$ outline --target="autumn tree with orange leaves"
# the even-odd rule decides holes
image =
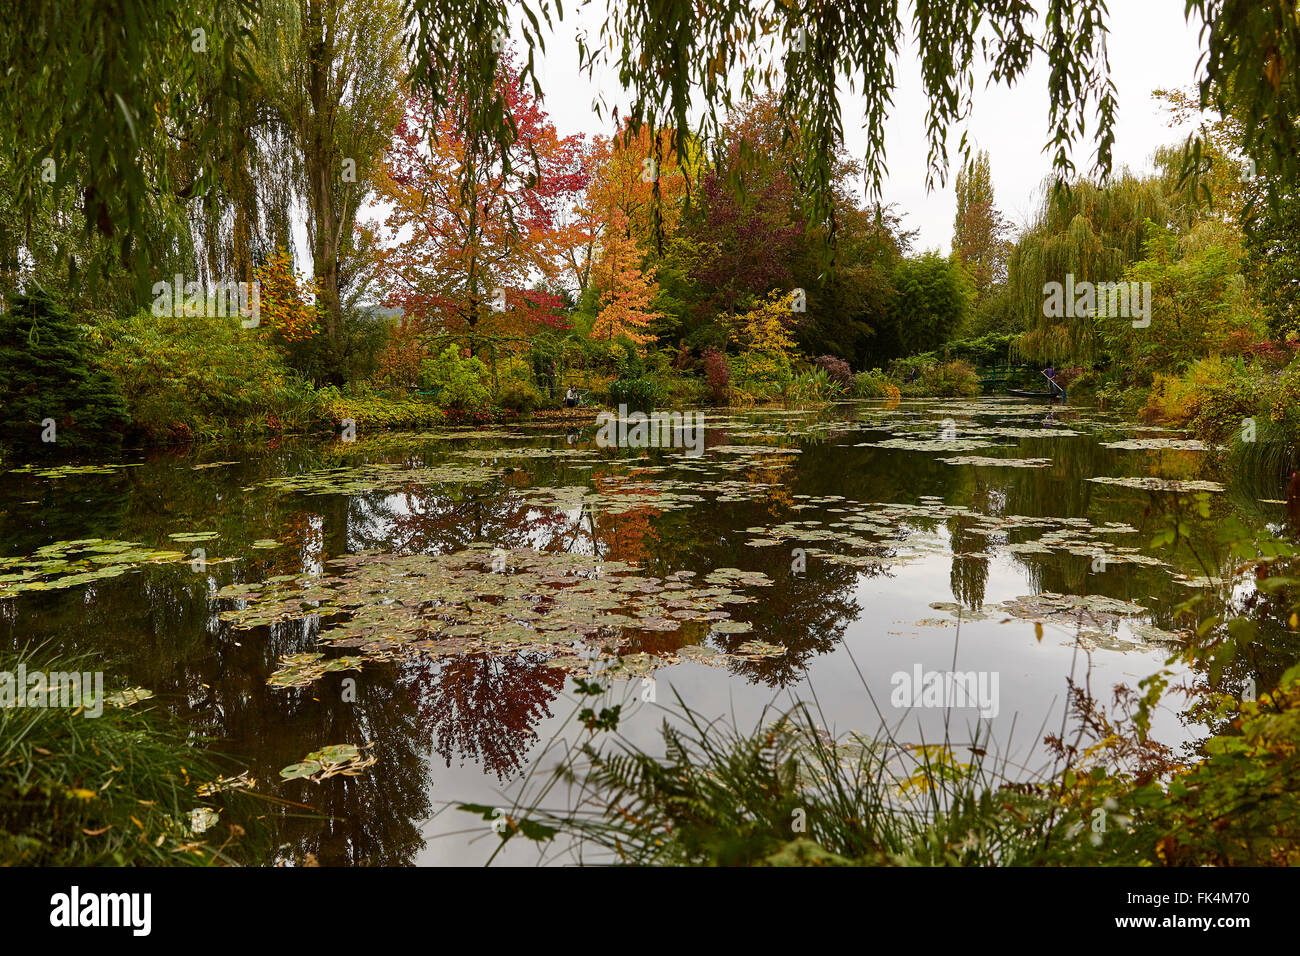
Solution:
[[[590,284],[598,293],[591,333],[594,339],[609,341],[624,335],[640,346],[655,340],[647,328],[663,314],[651,306],[659,290],[653,275],[663,240],[676,231],[687,190],[687,173],[672,150],[668,134],[654,135],[646,126],[634,131],[626,125],[612,139],[598,139],[592,147],[592,182],[580,210],[589,224],[591,242],[585,251],[587,271],[579,285],[584,293]]]
[[[684,160],[672,150],[670,133],[664,130],[655,135],[645,125],[636,130],[625,126],[604,144],[600,165],[593,165],[593,175],[589,201],[604,223],[609,223],[615,214],[622,214],[628,230],[642,248],[651,251],[657,250],[661,240],[672,235],[678,227],[683,202],[688,192],[689,169],[696,164]]]
[[[553,310],[524,295],[538,284],[554,280],[561,268],[565,238],[573,225],[564,216],[586,189],[590,176],[584,165],[582,136],[561,137],[529,89],[522,86],[508,52],[502,55],[499,79],[501,97],[517,134],[506,151],[493,143],[475,150],[458,134],[455,111],[434,112],[424,99],[412,97],[388,151],[378,190],[380,200],[392,206],[380,229],[386,245],[378,272],[388,291],[386,304],[402,308],[407,318],[432,329],[475,333],[487,314],[519,308],[518,318],[552,316]]]
[[[651,303],[658,290],[658,283],[647,277],[641,266],[642,255],[623,215],[615,209],[603,243],[600,256],[593,271],[594,285],[601,290],[600,308],[592,328],[592,338],[607,341],[624,336],[640,346],[652,341],[656,338],[645,329],[661,314],[652,310]]]

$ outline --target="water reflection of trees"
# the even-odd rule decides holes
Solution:
[[[1089,476],[1126,473],[1120,455],[1084,438],[1019,440],[1006,455],[1053,458],[1048,469],[986,469],[948,466],[928,454],[852,447],[862,432],[802,443],[803,451],[721,476],[778,483],[780,493],[686,508],[642,506],[620,512],[591,494],[567,507],[543,505],[524,488],[598,486],[607,465],[585,470],[562,458],[533,459],[500,480],[475,486],[407,485],[353,495],[296,495],[256,487],[260,478],[333,464],[309,447],[292,443],[236,467],[196,471],[166,458],[122,476],[41,488],[47,504],[27,520],[20,504],[33,489],[0,481],[0,529],[10,554],[28,553],[48,541],[94,536],[165,545],[168,532],[204,529],[221,533],[207,548],[213,559],[242,552],[240,561],[194,572],[185,564],[154,567],[74,590],[28,594],[0,604],[0,630],[8,646],[44,639],[123,662],[122,682],[146,686],[265,782],[321,745],[375,741],[378,764],[362,777],[293,784],[275,791],[317,809],[309,820],[286,816],[290,859],[312,854],[323,862],[410,863],[422,848],[420,825],[430,814],[436,764],[470,763],[503,780],[522,771],[565,678],[536,655],[368,663],[360,673],[332,674],[305,689],[273,689],[265,683],[282,655],[318,649],[319,621],[309,619],[237,632],[218,620],[212,594],[224,584],[317,570],[330,557],[366,549],[435,554],[476,544],[576,553],[637,563],[648,576],[731,567],[765,572],[776,585],[751,590],[757,601],[729,606],[732,618],[751,623],[753,631],[706,638],[728,653],[754,638],[786,647],[785,656],[728,663],[739,679],[775,688],[798,683],[811,660],[834,650],[863,610],[853,596],[862,576],[881,573],[809,556],[802,574],[793,565],[791,547],[752,548],[748,528],[810,517],[835,522],[836,512],[795,510],[801,496],[839,495],[853,502],[916,502],[928,494],[978,514],[1085,517],[1093,522],[1126,521],[1142,531],[1116,542],[1145,545],[1157,520],[1149,493],[1088,483]],[[1025,589],[1100,594],[1146,603],[1161,627],[1178,627],[1167,569],[1120,565],[1101,575],[1092,572],[1088,555],[1013,555],[1030,581]],[[949,582],[954,598],[972,609],[984,603],[989,574],[988,536],[976,533],[973,519],[957,515],[936,520],[909,519],[897,538],[946,533],[953,551]],[[1225,685],[1237,687],[1253,676],[1265,688],[1298,653],[1276,607],[1260,596],[1233,595],[1226,610],[1260,621],[1261,648],[1225,669]],[[626,651],[668,652],[707,637],[707,625],[689,622],[678,631],[627,634]],[[1196,542],[1218,567],[1229,560],[1207,529],[1195,528]],[[400,455],[413,466],[436,462],[447,446],[433,444]],[[251,553],[243,544],[261,536],[279,539],[281,549]],[[1026,541],[1042,529],[1011,529],[997,540]],[[343,680],[356,680],[356,701],[343,700]],[[702,496],[711,499],[707,479],[692,471]],[[646,463],[671,465],[672,457],[656,453]],[[364,453],[373,461],[386,455],[378,444]],[[332,457],[361,454],[335,445]]]
[[[551,705],[565,686],[565,672],[546,666],[545,657],[529,654],[508,656],[469,655],[433,661],[412,658],[402,669],[401,684],[415,700],[421,726],[434,734],[434,749],[446,763],[472,761],[504,780],[523,770],[525,757],[537,739],[536,726],[551,715]]]
[[[323,864],[403,865],[412,863],[425,844],[419,824],[433,812],[429,741],[418,708],[398,679],[395,667],[375,666],[363,670],[360,675],[329,675],[313,687],[271,694],[280,713],[265,715],[245,730],[265,734],[267,726],[285,729],[282,740],[268,743],[263,753],[270,763],[263,765],[268,775],[329,743],[373,743],[377,764],[358,777],[333,777],[320,783],[294,782],[280,787],[280,794],[311,806],[326,819],[305,819],[291,829],[295,857],[302,860],[310,852]],[[356,679],[355,700],[344,700],[344,680]]]
[[[968,515],[956,515],[947,521],[951,555],[950,586],[954,599],[970,610],[977,610],[983,605],[989,570],[988,559],[984,554],[990,543],[989,534],[978,532],[975,517]],[[993,515],[1004,500],[1000,493],[995,494],[976,469],[965,469],[965,478],[953,481],[963,481],[959,499],[976,514]]]

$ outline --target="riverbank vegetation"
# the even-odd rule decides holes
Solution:
[[[432,95],[401,70],[401,7],[387,0],[369,11],[342,4],[331,13],[346,30],[335,56],[366,59],[365,82],[342,94],[351,111],[322,146],[315,107],[305,103],[281,27],[297,22],[288,7],[257,24],[242,152],[218,155],[217,187],[199,203],[168,195],[157,223],[169,252],[144,268],[106,255],[114,242],[78,223],[71,192],[54,190],[32,208],[16,201],[0,207],[5,242],[0,291],[6,298],[0,400],[17,415],[4,441],[22,454],[289,432],[413,427],[508,419],[561,408],[571,389],[586,406],[813,405],[837,399],[979,395],[982,367],[1025,366],[998,383],[1043,388],[1034,366],[1055,365],[1072,396],[1196,431],[1215,443],[1270,445],[1261,457],[1287,468],[1300,444],[1290,393],[1299,330],[1295,190],[1282,172],[1251,174],[1247,98],[1224,98],[1215,113],[1181,90],[1160,92],[1172,120],[1201,123],[1196,156],[1173,145],[1154,156],[1155,171],[1044,184],[1034,217],[1018,232],[997,207],[988,154],[975,152],[959,169],[951,255],[917,248],[903,209],[858,195],[863,166],[842,151],[814,152],[774,92],[733,106],[710,144],[678,129],[653,130],[623,122],[603,133],[561,136],[529,84],[519,52],[503,49],[493,82],[516,134],[508,144],[473,141],[455,103]],[[292,203],[307,206],[314,264],[309,275],[295,267]],[[1052,301],[1051,285],[1123,284],[1124,295]],[[822,170],[826,190],[802,188]]]
[[[0,670],[9,682],[0,711],[0,858],[6,866],[171,865],[230,865],[265,858],[268,849],[262,827],[240,802],[240,792],[252,784],[230,761],[219,760],[207,746],[193,740],[176,719],[149,706],[152,693],[142,688],[99,688],[99,698],[89,693],[92,659],[50,653],[48,648],[0,652]],[[77,686],[76,707],[47,706],[45,694],[63,693],[61,677],[88,679]],[[14,686],[17,674],[28,678],[22,686]]]

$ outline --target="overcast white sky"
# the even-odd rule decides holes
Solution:
[[[1115,151],[1115,165],[1147,170],[1155,147],[1182,139],[1187,131],[1172,130],[1150,93],[1155,88],[1192,86],[1197,76],[1199,22],[1188,26],[1183,16],[1184,0],[1117,0],[1111,3],[1110,63],[1119,98]],[[1038,62],[1014,89],[977,87],[975,106],[967,128],[971,143],[990,152],[996,199],[1004,214],[1019,227],[1027,221],[1036,205],[1040,184],[1051,171],[1051,157],[1041,150],[1047,139],[1046,67]],[[887,129],[887,175],[883,200],[897,203],[909,228],[920,229],[916,248],[949,251],[955,206],[953,169],[946,186],[927,193],[925,186],[926,145],[924,126],[926,100],[921,89],[919,67],[913,47],[896,66],[895,107]],[[547,109],[561,133],[609,132],[592,111],[591,102],[600,89],[577,69],[576,31],[584,26],[594,37],[605,9],[602,3],[576,11],[566,7],[566,17],[547,40],[548,51],[539,66]],[[845,96],[845,127],[848,149],[860,157],[866,140],[860,123],[860,100]],[[607,103],[626,103],[613,75],[603,78]],[[1091,169],[1091,142],[1073,158],[1082,171]],[[949,156],[956,163],[960,129],[950,135]]]

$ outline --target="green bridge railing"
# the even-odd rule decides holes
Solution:
[[[1012,378],[1020,376],[1027,372],[1037,372],[1037,366],[1027,364],[1025,365],[1002,365],[977,368],[977,373],[981,387],[986,389],[998,386],[1005,386]]]

